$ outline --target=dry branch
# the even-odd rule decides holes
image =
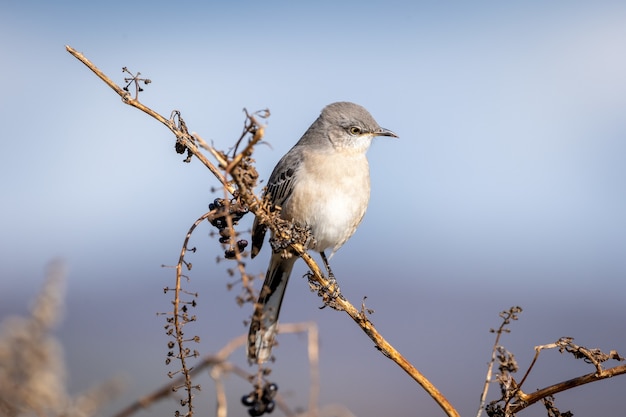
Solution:
[[[614,349],[607,354],[598,349],[590,349],[574,344],[572,337],[563,337],[553,343],[535,347],[535,354],[530,364],[519,383],[515,380],[511,374],[517,372],[518,366],[513,355],[501,346],[494,346],[498,351],[498,357],[500,372],[498,380],[502,394],[501,398],[488,404],[486,408],[488,416],[498,416],[513,417],[520,411],[539,401],[543,401],[545,406],[550,410],[557,410],[553,403],[553,395],[566,390],[592,382],[598,381],[619,375],[626,374],[626,364],[603,370],[602,364],[608,360],[625,361]],[[535,366],[541,352],[547,349],[557,349],[562,353],[566,352],[572,354],[577,359],[581,359],[595,366],[596,372],[560,382],[527,394],[522,391],[522,386]],[[498,340],[500,335],[507,318],[498,331]]]
[[[520,397],[524,402],[516,405],[511,408],[511,412],[516,413],[527,407],[548,396],[576,387],[589,383],[598,381],[619,375],[626,374],[626,365],[622,365],[604,370],[600,373],[591,373],[555,384],[536,391],[530,394],[525,394],[521,393]]]

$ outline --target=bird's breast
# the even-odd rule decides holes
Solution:
[[[369,201],[370,191],[369,166],[365,154],[325,154],[310,154],[305,157],[298,173],[296,182],[291,196],[282,209],[283,217],[294,220],[300,224],[309,226],[315,239],[315,245],[309,249],[320,251],[332,248],[333,253],[350,238],[363,218]]]

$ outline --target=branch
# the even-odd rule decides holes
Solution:
[[[394,362],[413,378],[437,403],[449,417],[459,417],[458,413],[441,392],[376,330],[372,322],[368,319],[364,310],[359,311],[348,301],[341,296],[333,300],[337,305],[337,309],[345,311],[361,328],[374,343],[376,347],[381,353]],[[314,276],[316,282],[323,288],[333,290],[333,284],[323,276],[319,267],[308,253],[304,249],[303,245],[292,245],[300,257],[304,260]]]
[[[209,169],[231,194],[235,191],[231,184],[228,184],[226,180],[221,173],[198,149],[195,143],[193,136],[187,132],[186,127],[182,126],[177,126],[174,119],[167,119],[152,109],[144,105],[136,99],[132,98],[130,93],[124,90],[116,84],[82,54],[66,44],[66,50],[85,65],[118,94],[122,98],[122,102],[140,110],[152,117],[166,126],[176,137],[178,142],[183,145]]]
[[[522,410],[536,402],[548,396],[576,387],[589,383],[598,381],[622,374],[626,374],[626,365],[620,365],[615,367],[603,370],[599,373],[595,372],[578,377],[555,384],[536,391],[530,394],[518,393],[519,398],[523,401],[514,405],[510,408],[510,413],[516,413]]]
[[[252,125],[246,130],[254,136],[244,151],[234,157],[231,161],[223,154],[211,149],[211,152],[218,161],[219,166],[232,176],[237,188],[232,185],[222,174],[199,150],[195,143],[194,138],[187,130],[182,120],[177,124],[173,118],[168,120],[151,109],[132,98],[130,94],[115,84],[83,55],[67,45],[66,50],[83,63],[119,95],[124,103],[139,109],[164,124],[177,137],[177,142],[183,145],[188,151],[199,159],[217,178],[229,193],[238,195],[254,214],[270,221],[266,222],[268,228],[279,238],[285,237],[285,225],[278,217],[276,212],[270,213],[263,209],[262,201],[254,194],[247,180],[245,169],[240,168],[241,163],[251,152],[253,146],[261,140],[263,133],[262,125],[256,124],[252,116],[248,115],[248,119]],[[306,251],[305,247],[300,243],[290,243],[291,250],[298,254],[304,260],[311,271],[310,281],[317,283],[320,289],[318,293],[326,303],[334,308],[345,311],[362,329],[384,355],[393,361],[409,374],[439,405],[449,417],[459,417],[458,413],[436,387],[407,360],[390,344],[385,340],[366,316],[365,311],[359,311],[342,296],[336,297],[329,297],[334,292],[339,292],[336,284],[332,283],[324,277],[318,265]]]
[[[548,410],[549,415],[561,415],[552,403],[554,394],[582,385],[619,375],[626,374],[626,365],[617,366],[609,369],[603,369],[601,364],[609,360],[625,361],[614,349],[607,354],[596,348],[590,349],[574,344],[572,337],[562,337],[555,342],[535,347],[535,354],[527,370],[518,384],[510,374],[516,372],[518,367],[512,355],[503,348],[499,347],[504,352],[499,359],[501,373],[498,377],[502,394],[500,399],[492,402],[486,407],[487,415],[492,416],[514,416],[518,412],[541,400]],[[581,359],[595,366],[596,372],[567,380],[527,394],[522,391],[522,387],[537,361],[540,354],[544,349],[558,349],[561,353],[566,352],[571,354],[577,359]],[[549,411],[554,409],[557,413]]]

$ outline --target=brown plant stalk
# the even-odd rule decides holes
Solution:
[[[600,373],[594,372],[554,384],[539,390],[533,392],[529,394],[525,394],[520,391],[517,396],[523,401],[515,405],[510,408],[510,412],[516,413],[546,397],[576,387],[589,383],[598,381],[619,375],[626,374],[626,365],[620,365],[601,371]]]

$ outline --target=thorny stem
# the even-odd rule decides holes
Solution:
[[[458,413],[438,389],[402,355],[378,333],[371,321],[366,317],[365,313],[358,310],[350,303],[342,297],[336,297],[335,302],[338,309],[343,310],[356,322],[384,355],[393,361],[412,377],[433,398],[449,417],[459,417]],[[129,93],[122,89],[113,82],[84,56],[69,46],[66,46],[67,51],[84,64],[119,95],[121,96],[124,103],[139,109],[164,124],[188,150],[202,162],[218,179],[229,193],[233,194],[237,189],[226,180],[219,170],[199,151],[190,134],[181,131],[174,123],[131,97]],[[318,283],[322,288],[335,288],[323,275],[318,265],[306,251],[302,244],[292,242],[291,247],[306,263],[312,273],[312,279]],[[240,187],[244,184],[238,184],[241,198],[255,215],[260,214],[262,205],[260,200],[250,190]],[[216,151],[210,151],[218,160],[221,167],[232,173],[235,167]],[[263,129],[258,129],[255,133],[253,138],[241,155],[251,150],[253,145],[262,139]],[[275,224],[269,222],[268,227],[275,232],[280,232]],[[241,161],[241,157],[237,156],[232,159]]]

